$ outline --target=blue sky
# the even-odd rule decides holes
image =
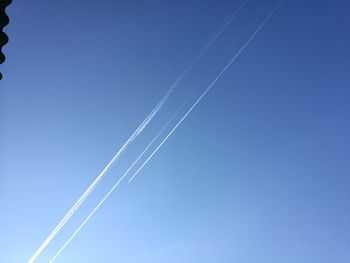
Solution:
[[[148,263],[168,262],[209,263],[346,262],[350,262],[350,138],[350,78],[348,73],[350,66],[350,4],[346,1],[292,1],[286,0],[250,44],[131,184],[121,184],[58,258],[56,262],[105,262]],[[17,0],[7,10],[11,22],[5,29],[11,41],[4,48],[7,60],[2,66],[3,77],[0,92],[0,202],[2,211],[0,221],[0,262],[27,262],[46,237],[165,93],[174,81],[212,35],[240,5],[241,1],[208,0],[202,1],[105,1],[97,6],[95,1],[29,1]],[[94,192],[36,261],[47,262],[126,169],[183,101],[191,94],[187,109],[278,2],[251,0],[187,76],[159,114],[112,168]]]

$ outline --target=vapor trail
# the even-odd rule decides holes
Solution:
[[[144,129],[155,116],[161,108],[168,98],[178,85],[179,83],[195,65],[201,57],[205,54],[208,49],[219,36],[227,26],[231,22],[242,6],[241,5],[237,11],[234,14],[220,29],[206,45],[201,51],[197,57],[193,60],[191,62],[179,76],[172,85],[167,92],[160,101],[146,118],[133,133],[125,143],[114,156],[83,194],[76,202],[56,227],[50,234],[31,258],[28,263],[34,262],[43,251],[46,247],[57,234],[66,223],[94,189],[104,176],[113,163],[117,160],[127,147]]]
[[[47,246],[57,234],[73,215],[84,201],[88,197],[105,175],[114,162],[119,158],[124,151],[146,127],[159,111],[168,98],[173,92],[181,81],[196,64],[199,60],[206,52],[214,42],[220,35],[236,15],[243,5],[242,4],[239,8],[225,24],[219,29],[199,53],[199,55],[192,60],[185,69],[178,77],[160,101],[146,118],[133,133],[105,167],[102,171],[90,185],[67,213],[61,221],[49,235],[39,248],[30,259],[27,263],[33,263],[40,255]]]
[[[232,59],[228,63],[224,68],[218,75],[210,84],[207,88],[186,113],[178,122],[175,126],[151,154],[133,175],[128,182],[129,184],[150,160],[160,148],[186,118],[189,114],[197,105],[211,88],[243,51],[270,18],[284,1],[282,0],[270,13],[263,21],[256,30],[245,43]],[[158,138],[161,134],[174,118],[178,114],[176,113],[162,128],[147,146],[144,150],[121,177],[114,185],[87,217],[79,226],[76,230],[64,244],[60,249],[48,263],[52,263],[62,252],[72,240],[79,232],[111,194],[122,181],[126,177],[130,171],[137,163],[147,151],[150,147]]]
[[[213,35],[213,36],[201,50],[201,52],[205,53],[208,49],[219,36],[238,14],[242,8],[246,5],[249,0],[246,0],[240,5],[236,11],[232,13],[232,14],[227,20]]]
[[[58,251],[51,259],[49,263],[55,262],[54,261],[62,252],[79,232],[95,213],[99,208],[106,200],[110,195],[122,181],[143,156],[147,151],[159,137],[162,133],[169,125],[182,109],[187,101],[187,99],[185,102],[177,111],[167,122],[151,141],[146,147],[143,151],[131,165],[124,173],[120,178],[113,186],[110,190],[97,205],[86,218],[69,238]]]
[[[148,123],[150,120],[150,116],[148,116],[133,133],[130,137],[114,156],[92,183],[83,194],[76,202],[73,206],[46,239],[35,253],[30,259],[28,263],[34,262],[60,230],[67,222],[72,216],[79,207],[93,190],[108,170],[118,157],[122,154],[125,149],[136,137]],[[152,113],[155,111],[153,109]],[[157,107],[154,108],[157,109]]]
[[[174,127],[163,140],[155,149],[152,153],[144,162],[133,175],[129,180],[128,183],[130,183],[138,174],[150,160],[157,152],[159,149],[168,139],[178,127],[187,117],[189,114],[196,106],[213,86],[217,81],[238,57],[252,40],[253,40],[256,35],[271,17],[284,1],[285,0],[281,0],[263,21],[249,38],[230,61],[227,64],[214,80],[213,80],[207,88],[202,94],[195,102],[186,113],[178,122]]]

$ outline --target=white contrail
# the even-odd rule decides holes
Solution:
[[[120,178],[113,186],[110,190],[97,205],[86,218],[69,238],[58,251],[51,259],[48,263],[52,263],[62,252],[72,240],[80,231],[84,226],[90,219],[110,195],[122,181],[129,173],[133,167],[134,167],[147,151],[159,137],[162,133],[168,126],[178,114],[186,104],[187,100],[183,104],[177,111],[167,122],[151,141],[146,147],[143,151],[131,165],[124,173]]]
[[[213,43],[219,36],[227,26],[229,23],[225,23],[220,29],[205,46],[200,52],[198,56],[190,62],[183,72],[179,76],[172,85],[160,101],[146,118],[133,133],[105,167],[102,171],[90,185],[83,194],[76,202],[73,206],[66,214],[60,222],[41,245],[39,248],[30,259],[27,263],[33,263],[39,256],[51,241],[68,221],[73,215],[80,206],[90,194],[101,180],[112,165],[121,155],[124,151],[146,127],[159,111],[168,98],[176,88],[180,82],[187,74],[196,64],[199,60],[206,52]],[[231,22],[234,17],[229,20]],[[239,10],[242,8],[240,6]]]
[[[92,183],[83,194],[76,202],[73,206],[46,239],[35,253],[30,259],[28,263],[34,262],[60,230],[67,222],[72,216],[79,207],[93,190],[108,170],[114,162],[123,152],[128,145],[136,138],[137,134],[139,134],[141,129],[144,129],[145,125],[150,121],[150,117],[148,116],[133,133],[123,146],[119,150]]]
[[[202,99],[211,88],[243,51],[270,18],[284,1],[282,0],[270,13],[263,21],[256,30],[250,37],[236,54],[229,62],[219,74],[210,84],[207,88],[191,107],[175,126],[157,147],[152,153],[132,176],[128,182],[129,184],[151,159],[159,149],[172,134],[183,121]],[[50,261],[49,263],[52,263],[61,253],[71,241],[78,233],[90,219],[115,189],[122,181],[127,175],[130,171],[137,163],[150,147],[156,140],[176,115],[176,113],[158,133],[148,145],[145,149],[132,164],[128,169],[110,190],[88,216],[79,226],[76,230],[65,243]]]
[[[239,50],[235,55],[227,64],[214,80],[213,80],[207,88],[195,102],[186,113],[178,122],[174,127],[158,146],[155,149],[152,153],[144,162],[133,175],[129,180],[128,183],[130,183],[138,174],[150,160],[157,152],[159,149],[168,139],[178,127],[186,118],[189,114],[196,106],[213,86],[217,81],[230,66],[238,57],[252,40],[253,40],[256,35],[271,17],[284,1],[285,0],[281,0],[277,5],[262,22],[254,32]]]
[[[219,36],[238,14],[242,8],[246,5],[249,0],[246,0],[240,5],[236,11],[232,13],[232,14],[227,20],[213,35],[213,36],[208,42],[202,49],[201,52],[205,53],[208,49]]]

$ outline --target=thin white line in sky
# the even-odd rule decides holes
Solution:
[[[165,142],[173,133],[182,122],[196,106],[217,81],[230,66],[234,62],[256,35],[284,1],[282,0],[270,13],[263,21],[256,30],[236,54],[213,81],[212,81],[208,87],[196,101],[186,113],[178,122],[175,126],[151,154],[132,176],[128,182],[129,184],[144,167],[150,160]],[[145,149],[137,158],[128,169],[103,198],[87,217],[79,226],[76,230],[53,257],[48,263],[52,263],[62,252],[69,244],[72,240],[80,231],[91,218],[99,208],[122,181],[126,177],[130,171],[137,163],[150,147],[158,138],[161,134],[174,118],[184,105],[183,104],[178,111],[162,128],[147,146]]]
[[[247,0],[243,2],[238,8],[229,18],[214,34],[211,40],[203,47],[201,52],[205,53],[208,49],[213,43],[221,34],[225,29],[232,21],[238,14],[242,8],[246,5],[249,0]]]
[[[43,251],[57,234],[70,219],[85,200],[88,197],[105,175],[114,162],[118,159],[130,143],[132,143],[135,139],[144,129],[155,116],[161,108],[168,98],[178,85],[180,82],[195,65],[224,30],[233,19],[245,3],[239,7],[239,8],[232,16],[220,29],[213,37],[195,59],[191,61],[185,69],[179,76],[160,101],[146,118],[134,132],[114,156],[92,183],[80,197],[60,222],[41,245],[31,258],[29,259],[28,263],[33,263],[40,255]]]
[[[144,162],[133,175],[129,180],[128,183],[132,181],[157,152],[159,149],[168,139],[178,127],[187,117],[189,114],[196,106],[213,86],[217,81],[230,66],[238,57],[252,40],[253,40],[256,35],[271,17],[284,1],[285,0],[281,0],[277,5],[263,21],[249,38],[235,55],[227,64],[214,80],[213,80],[207,88],[186,113],[178,122],[165,138],[163,140],[152,153]]]

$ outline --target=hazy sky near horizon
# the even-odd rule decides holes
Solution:
[[[309,263],[350,263],[350,102],[350,1],[286,0],[233,64],[133,182],[119,187],[58,258],[56,262],[191,263],[233,262],[256,263]],[[191,60],[196,57],[205,43],[243,1],[216,0],[144,1],[137,0],[108,1],[32,1],[16,0],[6,9],[11,23],[4,29],[11,40],[3,49],[7,59],[1,66],[3,77],[0,86],[0,262],[12,263],[26,262],[130,135],[148,114]],[[157,117],[112,168],[93,194],[42,254],[37,262],[48,262],[77,226],[122,174],[167,120],[188,97],[187,109],[279,1],[273,0],[260,1],[250,0],[247,4],[184,80]]]

